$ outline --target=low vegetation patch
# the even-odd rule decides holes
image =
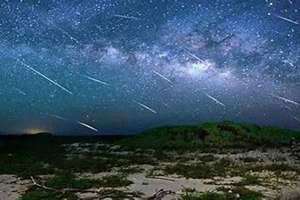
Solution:
[[[137,192],[126,192],[121,190],[111,189],[104,189],[106,190],[101,190],[98,195],[103,199],[108,198],[106,199],[121,200],[127,199],[130,200],[134,200],[141,197],[144,194]]]
[[[144,169],[138,166],[131,166],[129,167],[122,167],[119,169],[119,173],[120,172],[123,174],[133,174],[140,173],[144,171]]]
[[[56,189],[72,188],[75,189],[86,189],[94,187],[97,187],[101,182],[101,180],[90,179],[84,178],[77,178],[72,174],[70,174],[66,173],[68,174],[63,174],[57,175],[52,178],[48,179],[45,184],[45,186]]]
[[[109,175],[111,176],[106,176],[101,179],[99,183],[99,186],[102,187],[125,187],[131,185],[133,182],[129,180],[123,175]]]
[[[294,131],[271,127],[262,127],[255,125],[230,122],[226,121],[221,123],[208,123],[192,126],[163,127],[150,130],[131,138],[126,139],[116,142],[119,144],[128,149],[140,148],[144,149],[169,150],[175,149],[179,151],[183,150],[188,151],[192,151],[196,149],[215,148],[221,150],[224,148],[254,148],[260,146],[270,147],[288,145],[293,141],[300,141],[300,135],[299,131]]]
[[[217,176],[225,176],[226,174],[227,169],[231,166],[231,162],[230,161],[225,159],[222,159],[218,161],[211,164],[208,164],[203,162],[193,163],[189,164],[177,163],[174,165],[169,165],[164,168],[165,173],[170,174],[174,174],[181,175],[187,178],[211,178]]]
[[[257,165],[247,166],[248,170],[259,172],[265,171],[269,171],[274,172],[275,175],[279,177],[284,176],[285,176],[284,173],[287,172],[294,172],[299,175],[300,175],[300,168],[296,166],[292,166],[287,164],[282,163],[278,164],[274,163],[273,164],[263,165]]]
[[[29,190],[18,200],[63,200],[61,199],[68,200],[78,200],[78,198],[75,194],[66,192],[67,193],[62,193],[51,191],[46,190],[39,188],[34,187]]]
[[[234,187],[236,188],[228,189],[221,188],[220,187],[219,192],[207,192],[203,193],[195,192],[186,192],[185,194],[181,196],[181,200],[261,200],[263,196],[262,195],[261,193],[255,192],[250,190],[243,187]]]
[[[77,178],[72,174],[60,174],[53,177],[45,181],[40,181],[43,187],[33,186],[24,194],[20,200],[41,200],[39,199],[48,200],[62,200],[60,199],[69,200],[73,200],[78,199],[74,191],[82,191],[93,188],[111,188],[124,187],[133,183],[124,176],[122,175],[117,175],[105,176],[100,179]],[[99,193],[115,197],[119,197],[116,199],[121,199],[127,197],[129,193],[127,193],[117,190],[104,190],[99,191]],[[130,196],[135,196],[134,194]]]
[[[195,193],[187,193],[183,195],[182,194],[181,200],[227,200],[226,197],[226,195],[221,193],[210,192],[204,193],[199,193],[193,192]]]
[[[211,154],[207,154],[209,155],[204,155],[199,157],[198,159],[204,162],[210,162],[215,161],[219,158],[217,158],[213,155]]]
[[[259,177],[257,176],[246,174],[241,181],[241,182],[234,184],[239,186],[254,185],[261,185],[261,181]]]

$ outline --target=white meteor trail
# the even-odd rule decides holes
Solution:
[[[73,94],[72,92],[61,85],[48,77],[40,72],[36,70],[27,64],[20,60],[18,60],[23,66],[32,71],[38,75],[45,79],[54,85],[71,95]]]
[[[225,107],[225,104],[224,104],[220,101],[212,96],[206,93],[205,94],[206,96],[211,99],[218,104],[224,107]]]
[[[99,132],[98,129],[92,126],[82,122],[78,121],[77,122],[77,123],[84,127],[85,127],[96,132]]]
[[[299,22],[293,20],[279,15],[273,15],[276,17],[286,21],[294,24],[299,25]]]
[[[70,39],[78,44],[82,44],[83,43],[79,42],[79,40],[74,37],[68,32],[62,28],[53,23],[49,21],[47,22],[49,23],[45,23],[45,22],[40,20],[41,22],[47,26],[51,25],[57,29],[65,35],[69,37]]]
[[[188,55],[192,57],[201,62],[204,62],[204,60],[200,58],[188,50],[186,49],[184,49]]]
[[[295,67],[295,66],[291,61],[287,60],[283,60],[283,62],[288,64],[293,67]]]
[[[157,75],[161,78],[172,84],[173,84],[172,81],[163,75],[156,71],[153,71],[153,73]]]
[[[78,44],[82,44],[79,42],[79,40],[72,36],[72,35],[62,28],[52,23],[51,23],[54,27],[70,38],[70,39]]]
[[[66,35],[72,40],[76,42],[78,44],[82,44],[78,41],[80,40],[78,40],[74,37],[68,33],[68,32],[61,28],[57,26],[56,27],[56,28]]]
[[[84,77],[92,81],[99,83],[103,85],[109,86],[110,84],[106,82],[96,79],[87,75],[81,75]]]
[[[133,16],[121,15],[117,14],[113,16],[115,17],[127,19],[135,20],[139,20],[139,18]]]
[[[157,114],[157,111],[156,111],[148,106],[142,103],[135,101],[134,102],[143,108],[155,114]]]
[[[25,92],[18,88],[15,88],[16,91],[21,94],[25,96],[27,95]]]
[[[99,132],[98,129],[92,126],[87,124],[80,121],[76,121],[76,123],[80,124],[80,125],[96,132]],[[72,121],[68,119],[58,115],[52,114],[46,114],[49,116],[60,120],[67,121]]]
[[[271,95],[276,98],[284,101],[285,102],[293,104],[299,106],[300,104],[300,103],[297,102],[286,98],[284,97],[279,96],[275,95]]]
[[[65,121],[69,121],[69,120],[61,116],[53,114],[47,114],[48,116],[61,120]]]

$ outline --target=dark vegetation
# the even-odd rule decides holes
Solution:
[[[101,172],[108,171],[114,167],[124,167],[136,164],[155,164],[156,160],[172,159],[165,155],[163,150],[190,151],[198,150],[211,152],[220,151],[235,148],[251,149],[258,147],[267,147],[288,146],[295,141],[300,141],[300,132],[270,127],[260,127],[255,125],[241,124],[237,124],[230,122],[224,122],[222,123],[208,123],[197,126],[189,126],[167,127],[153,129],[139,135],[116,139],[91,137],[58,137],[43,134],[39,136],[25,136],[9,138],[4,137],[0,137],[0,174],[16,174],[23,177],[35,175],[59,173],[63,171],[78,172]],[[124,149],[133,149],[138,153],[126,155],[120,155],[112,154],[111,150],[105,148],[101,149],[101,153],[94,152],[90,152],[86,155],[74,156],[67,158],[65,149],[62,144],[81,143],[95,143],[99,141],[113,145],[119,145]],[[225,169],[222,165],[215,165],[210,169],[209,174],[222,174]],[[155,150],[152,156],[148,157],[143,154],[135,150],[140,148],[142,152],[147,149],[151,149]],[[199,159],[205,162],[216,160],[213,155],[209,155]],[[179,163],[176,167],[178,171],[186,166]],[[199,162],[195,167],[204,168]],[[171,173],[174,168],[166,168]]]
[[[69,200],[76,200],[78,199],[76,195],[72,193],[68,192],[64,193],[64,194],[52,191],[49,191],[34,187],[30,189],[31,190],[24,194],[20,200],[57,200],[62,200],[60,199]]]
[[[188,178],[198,178],[202,179],[209,178],[216,176],[224,176],[226,175],[226,171],[229,171],[229,167],[231,164],[230,160],[222,159],[221,160],[216,162],[212,164],[207,164],[203,162],[196,163],[190,164],[177,163],[176,165],[172,165],[168,166],[164,169],[167,174],[174,174],[181,175]]]
[[[210,153],[213,148],[246,148],[265,147],[288,146],[294,141],[300,141],[300,132],[272,127],[261,127],[256,125],[246,124],[239,124],[227,121],[220,123],[207,123],[196,126],[188,126],[166,127],[157,128],[147,131],[132,138],[121,140],[120,144],[130,148],[146,148],[164,150],[187,150],[204,149],[210,148]]]
[[[219,188],[217,192],[210,192],[200,193],[193,190],[187,190],[182,196],[181,200],[261,200],[263,196],[261,193],[252,191],[244,187],[238,186],[235,187],[230,189],[224,188],[223,187]]]
[[[188,178],[198,178],[203,179],[218,176],[222,177],[231,176],[239,176],[243,177],[242,181],[234,185],[233,191],[229,192],[225,189],[216,193],[202,193],[188,192],[182,196],[182,200],[206,200],[225,199],[258,200],[262,198],[261,194],[248,190],[243,186],[250,185],[261,185],[261,179],[247,172],[260,172],[265,170],[274,172],[278,177],[286,175],[282,173],[289,171],[300,173],[300,169],[279,162],[267,165],[260,165],[258,158],[246,157],[240,159],[244,164],[238,164],[229,159],[216,157],[213,153],[227,153],[233,150],[248,150],[259,148],[289,147],[300,142],[300,132],[270,127],[262,127],[246,124],[238,124],[230,122],[208,123],[197,126],[184,126],[156,128],[135,136],[116,138],[94,137],[58,137],[47,134],[42,134],[34,136],[5,136],[0,137],[0,174],[14,174],[27,179],[33,176],[52,174],[54,176],[46,180],[40,180],[44,186],[56,189],[70,188],[83,190],[97,187],[108,188],[107,190],[101,190],[102,195],[116,199],[120,199],[136,197],[140,194],[133,194],[111,188],[127,186],[133,183],[126,178],[128,174],[137,173],[144,171],[137,165],[146,164],[156,165],[160,161],[173,162],[157,169],[166,174],[176,174]],[[69,200],[78,199],[74,193],[66,192],[46,191],[33,185],[23,196],[21,200],[49,199],[47,200],[65,199]],[[105,177],[98,179],[79,178],[74,174],[86,172],[94,173],[110,171],[117,166],[119,174]],[[209,152],[209,154],[198,156],[196,162],[189,163],[190,157],[177,157],[184,152]],[[79,145],[74,147],[70,155],[70,149],[66,148],[67,144],[75,144]],[[75,152],[82,147],[90,149],[88,152]],[[173,156],[167,153],[172,151],[178,153]],[[133,153],[118,154],[118,152],[127,151]],[[105,144],[94,147],[90,144]],[[148,175],[153,175],[155,170]]]
[[[88,154],[84,156],[74,156],[70,158],[67,158],[67,152],[63,145],[75,143],[91,143],[102,142],[110,143],[114,141],[101,138],[75,137],[60,137],[40,135],[36,136],[5,137],[0,137],[0,174],[15,174],[22,177],[27,178],[34,175],[52,174],[68,172],[101,172],[108,171],[113,167],[128,165],[126,163],[137,162],[143,162],[143,160],[136,160],[132,157],[125,158],[125,156],[119,156],[111,155],[108,151],[97,155]]]
[[[86,189],[94,187],[123,187],[132,184],[132,182],[126,179],[126,177],[122,175],[115,175],[105,176],[100,179],[77,178],[72,174],[68,173],[66,174],[62,174],[56,175],[52,178],[48,179],[46,183],[44,185],[51,188],[58,189],[68,188],[79,189]]]
[[[68,173],[66,174],[58,174],[51,178],[50,178],[43,182],[40,180],[43,185],[52,189],[49,190],[34,186],[29,190],[22,196],[21,200],[37,200],[41,199],[52,200],[58,200],[62,199],[69,200],[74,200],[79,198],[71,191],[67,191],[61,192],[61,190],[68,188],[76,191],[82,191],[93,188],[108,188],[125,187],[133,183],[131,181],[127,180],[126,176],[120,175],[115,175],[105,176],[100,179],[77,178],[72,174]],[[105,194],[110,191],[109,195],[115,197],[115,196],[119,198],[124,197],[125,199],[129,195],[122,191],[114,190],[107,189],[107,190],[98,191]]]
[[[250,165],[246,165],[239,163],[239,164],[226,159],[222,159],[212,163],[207,163],[201,162],[186,164],[188,163],[177,163],[174,165],[169,165],[164,168],[164,172],[167,174],[175,174],[180,175],[187,178],[191,178],[202,179],[209,178],[217,176],[221,177],[232,176],[240,176],[245,178],[237,185],[260,185],[260,181],[257,177],[253,176],[247,174],[247,172],[258,172],[269,171],[274,172],[277,177],[285,177],[285,172],[294,172],[300,176],[300,168],[292,166],[285,164],[275,164],[275,163],[267,165],[255,164]]]

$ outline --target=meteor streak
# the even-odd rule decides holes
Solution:
[[[15,89],[16,91],[21,94],[25,96],[27,95],[25,92],[20,89],[16,88]]]
[[[201,62],[204,62],[204,60],[200,58],[199,57],[188,50],[186,49],[184,49],[187,54],[192,57]]]
[[[294,24],[299,25],[299,22],[293,20],[279,15],[273,15],[276,17],[286,21]]]
[[[44,25],[49,26],[48,23],[49,25],[50,24],[64,34],[70,38],[70,39],[78,44],[81,44],[81,42],[79,42],[79,40],[74,37],[68,32],[62,28],[58,26],[50,21],[49,20],[47,25],[47,23],[44,23],[46,22],[40,20]]]
[[[77,39],[74,37],[69,33],[67,31],[60,27],[55,24],[52,23],[52,22],[48,22],[61,32],[70,38],[70,39],[78,44],[81,44],[78,39]]]
[[[288,99],[287,98],[275,95],[271,95],[276,98],[284,101],[285,102],[293,104],[299,106],[300,104],[298,102]]]
[[[157,111],[156,111],[148,106],[142,103],[135,101],[134,102],[143,108],[155,114],[157,114]]]
[[[32,71],[41,77],[45,79],[54,85],[71,95],[73,94],[72,92],[61,85],[48,77],[40,72],[36,70],[27,64],[20,60],[18,60],[23,66]]]
[[[84,77],[92,81],[99,83],[103,85],[109,86],[110,84],[106,82],[96,79],[87,75],[81,75]]]
[[[163,75],[156,71],[153,71],[153,73],[157,75],[161,78],[172,84],[173,84],[172,81]]]
[[[77,123],[84,127],[85,127],[96,132],[99,132],[98,129],[92,126],[82,122],[78,121],[77,122]]]
[[[61,28],[55,25],[56,28],[66,35],[72,40],[76,42],[78,44],[80,44],[79,40],[78,40],[74,37],[68,33],[68,32]]]
[[[224,107],[225,107],[225,104],[224,104],[220,101],[214,97],[206,93],[205,94],[206,96],[218,104]]]
[[[115,17],[127,19],[138,20],[140,19],[138,18],[133,16],[129,16],[116,14],[116,15],[113,16]]]
[[[76,121],[76,123],[81,125],[82,126],[87,128],[96,132],[99,132],[98,129],[92,126],[87,124],[80,121]],[[47,114],[48,116],[61,120],[66,121],[70,121],[70,120],[61,116],[53,114]]]
[[[47,114],[48,116],[61,120],[65,121],[69,121],[69,120],[65,118],[58,115],[52,114]]]

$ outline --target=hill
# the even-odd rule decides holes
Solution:
[[[156,128],[146,131],[131,138],[127,138],[119,141],[119,144],[130,148],[142,148],[165,149],[192,149],[204,147],[231,148],[248,148],[262,146],[270,147],[291,145],[291,143],[300,141],[300,131],[295,131],[273,127],[265,127],[252,124],[248,124],[236,123],[228,121],[217,123],[206,123],[198,125],[184,126],[172,126]]]

